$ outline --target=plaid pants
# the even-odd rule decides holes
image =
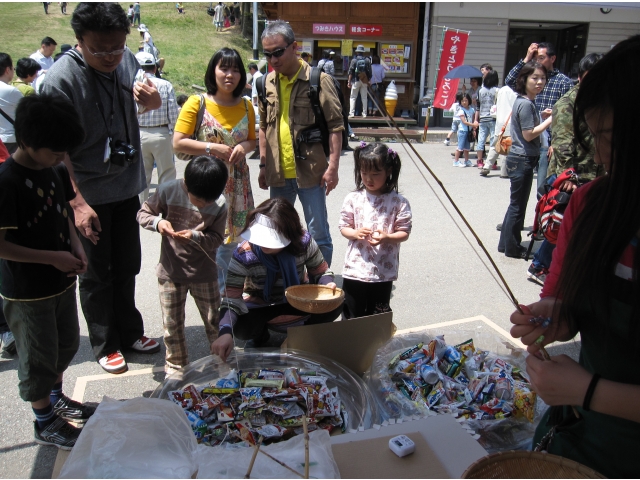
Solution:
[[[215,341],[218,335],[219,315],[219,309],[221,301],[217,280],[212,282],[206,283],[183,284],[159,279],[159,293],[163,319],[164,333],[164,341],[166,348],[166,367],[180,368],[188,364],[188,355],[185,334],[185,309],[187,293],[190,293],[194,300],[202,318],[209,343]]]

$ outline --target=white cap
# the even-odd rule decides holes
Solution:
[[[148,32],[148,30],[145,24],[140,24],[138,30],[138,31],[143,32]]]
[[[141,66],[152,65],[156,65],[156,61],[153,55],[149,53],[145,52],[138,52],[135,56]]]
[[[335,54],[335,50],[334,52],[333,50],[329,52],[330,55],[334,55]]]
[[[283,248],[289,245],[292,242],[279,232],[276,229],[271,219],[263,214],[258,213],[255,217],[254,221],[248,229],[241,234],[241,237],[249,242],[262,247],[271,248]]]
[[[362,45],[358,45],[355,51],[357,52],[361,52],[364,53],[365,51],[364,46]]]

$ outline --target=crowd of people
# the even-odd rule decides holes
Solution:
[[[312,283],[335,288],[333,249],[326,198],[336,187],[345,122],[331,73],[320,73],[319,119],[309,99],[311,66],[297,56],[296,35],[285,21],[270,22],[262,34],[262,48],[272,71],[264,77],[264,101],[253,102],[242,95],[248,80],[239,52],[226,47],[213,54],[203,77],[207,93],[179,99],[168,81],[158,78],[158,59],[149,51],[134,53],[125,46],[133,21],[118,3],[79,3],[70,19],[78,44],[52,63],[56,42],[46,36],[35,58],[17,62],[19,88],[11,85],[15,70],[10,56],[0,52],[0,134],[9,156],[0,167],[0,292],[3,304],[0,326],[3,343],[18,352],[19,394],[34,409],[34,441],[70,450],[82,431],[70,423],[85,423],[96,410],[63,394],[63,377],[80,344],[76,286],[96,362],[113,375],[127,371],[126,352],[159,353],[161,344],[145,336],[143,317],[135,303],[136,277],[141,268],[140,226],[161,235],[161,254],[156,270],[164,330],[165,371],[168,376],[189,362],[185,332],[185,302],[190,292],[202,318],[211,352],[227,360],[238,338],[255,347],[263,346],[273,331],[390,311],[392,283],[398,279],[400,244],[408,240],[412,226],[411,206],[397,190],[402,161],[396,151],[383,144],[362,142],[354,151],[354,186],[335,218],[348,246],[342,268],[345,305],[325,314],[308,314],[288,304],[283,292],[289,286]],[[640,446],[636,400],[640,400],[640,378],[610,350],[633,352],[640,342],[640,287],[636,249],[640,228],[638,168],[627,126],[635,123],[625,90],[616,87],[616,79],[639,71],[640,35],[616,44],[605,56],[590,54],[580,62],[580,84],[573,88],[553,66],[555,55],[551,44],[533,44],[507,77],[507,86],[497,90],[497,73],[483,64],[483,77],[459,97],[457,166],[467,165],[471,131],[478,127],[481,140],[509,124],[512,144],[503,164],[512,190],[497,250],[522,259],[521,230],[536,166],[541,187],[567,167],[577,170],[576,180],[561,187],[573,193],[556,242],[538,255],[530,268],[544,285],[540,300],[512,314],[512,334],[528,346],[527,369],[537,393],[551,407],[537,428],[535,443],[550,452],[577,460],[608,476],[633,476],[632,452]],[[562,354],[544,362],[538,349],[552,342],[570,340],[580,333],[583,348],[578,363]],[[255,208],[247,159],[257,144],[260,158],[257,183],[271,197]],[[483,177],[492,169],[497,153],[491,147],[488,156],[477,155]],[[183,178],[177,178],[169,151],[188,162]],[[159,183],[154,193],[148,190],[154,163],[158,166]],[[350,83],[364,82],[356,57]],[[26,89],[39,73],[45,76],[35,93]],[[304,223],[293,205],[302,204]]]

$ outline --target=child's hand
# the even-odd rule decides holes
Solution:
[[[186,244],[190,243],[191,239],[192,239],[193,233],[191,230],[182,230],[184,231],[176,232],[174,233],[173,238],[178,242],[182,244]]]
[[[367,240],[370,236],[372,232],[370,228],[365,227],[361,227],[361,228],[354,230],[354,240]]]
[[[387,234],[381,230],[379,230],[372,233],[369,240],[368,240],[370,245],[375,246],[379,245],[379,244],[384,242],[387,238]]]
[[[86,264],[81,259],[74,256],[71,252],[61,251],[51,252],[51,260],[50,264],[62,272],[72,274],[68,276],[74,276],[76,271],[81,271],[83,268],[86,269]]]
[[[72,242],[72,249],[71,253],[78,259],[83,263],[81,268],[69,273],[68,275],[69,277],[86,273],[88,264],[88,260],[81,244],[80,245],[79,241],[77,247],[74,247]]]
[[[234,345],[233,338],[231,334],[226,334],[221,336],[217,339],[211,344],[210,349],[212,355],[218,355],[225,362],[233,349]]]
[[[166,236],[174,237],[175,233],[171,223],[166,220],[162,220],[158,223],[157,228],[157,230],[161,235]]]

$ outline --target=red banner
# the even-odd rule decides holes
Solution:
[[[462,65],[464,58],[469,34],[447,29],[444,33],[443,48],[441,55],[436,86],[436,91],[433,106],[434,108],[449,109],[455,101],[455,97],[458,89],[459,79],[445,79],[444,76],[454,68]]]

